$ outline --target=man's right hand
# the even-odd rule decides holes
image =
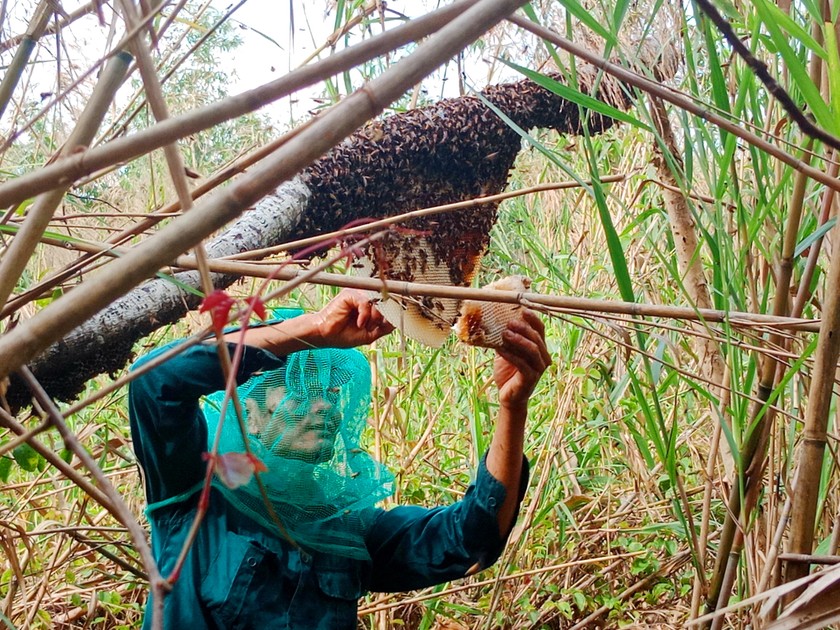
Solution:
[[[385,320],[367,293],[353,289],[344,289],[338,295],[319,311],[312,314],[314,329],[314,337],[309,340],[319,347],[348,348],[368,344],[392,332],[395,328]]]

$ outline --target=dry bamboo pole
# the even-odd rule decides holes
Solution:
[[[1,118],[10,101],[15,88],[20,79],[38,40],[43,34],[53,13],[52,6],[50,0],[41,0],[34,13],[27,31],[21,40],[16,52],[0,83],[0,116]]]
[[[4,305],[15,286],[68,187],[60,187],[40,195],[30,209],[22,227],[6,250],[0,262],[0,309]],[[79,118],[73,131],[59,154],[59,160],[91,142],[125,76],[131,57],[127,52],[121,51],[112,58],[103,71],[91,97]]]
[[[62,162],[49,165],[32,173],[18,177],[0,185],[0,207],[8,207],[47,190],[70,183],[104,168],[144,155],[169,143],[254,111],[265,105],[409,42],[431,34],[475,4],[479,0],[463,0],[381,34],[311,65],[291,72],[283,77],[259,87],[170,119],[145,130],[112,141],[104,145],[70,157]]]
[[[835,256],[831,263],[826,283],[826,294],[812,378],[808,396],[808,403],[801,441],[797,453],[797,482],[793,499],[791,525],[788,552],[807,554],[812,552],[816,512],[820,486],[820,477],[827,438],[826,432],[835,371],[840,350],[840,256]],[[808,574],[808,565],[793,563],[786,566],[785,581],[790,582]]]
[[[682,176],[683,166],[667,112],[661,99],[651,98],[650,113],[662,144],[654,142],[654,164],[661,180],[672,183],[673,187],[664,188],[662,193],[674,240],[678,264],[688,296],[697,307],[708,309],[712,307],[707,281],[703,270],[700,243],[696,232],[694,219],[685,197],[678,187],[675,175]],[[698,354],[702,376],[712,383],[712,390],[719,400],[723,398],[721,389],[726,371],[716,339],[710,338],[699,343]],[[713,436],[712,451],[721,453],[726,479],[734,479],[736,471],[734,459],[727,440],[720,440],[723,424],[731,433],[731,425],[727,420],[725,406],[718,407],[711,402],[711,418],[718,418]],[[695,618],[700,599],[700,593],[706,588],[705,571],[706,554],[705,543],[697,546],[697,573],[695,577],[692,613]],[[705,492],[710,498],[713,488],[711,475],[707,480]],[[674,173],[666,157],[673,161]]]
[[[794,169],[835,190],[840,190],[840,181],[813,167],[806,164],[800,159],[732,122],[705,109],[684,96],[658,83],[606,60],[561,36],[553,31],[519,16],[514,15],[508,18],[510,22],[554,44],[566,52],[586,61],[625,84],[634,86],[647,93],[670,103],[698,117],[719,127],[781,161]],[[0,206],[5,200],[2,187],[0,187]]]
[[[176,219],[157,234],[132,250],[124,257],[108,265],[93,282],[84,282],[70,292],[0,338],[0,377],[6,376],[110,303],[156,272],[162,262],[196,245],[210,234],[238,216],[249,206],[341,141],[362,124],[383,111],[387,105],[431,71],[522,4],[526,0],[480,0],[418,47],[416,52],[390,68],[325,114],[249,173],[217,195],[196,206],[195,210]]]
[[[528,303],[553,308],[571,310],[621,314],[637,317],[657,317],[695,321],[724,322],[734,326],[746,326],[767,325],[793,329],[804,332],[816,332],[820,327],[816,321],[751,313],[616,301],[526,292],[516,292],[397,281],[377,278],[356,277],[330,273],[319,273],[309,278],[309,282],[339,287],[349,287],[413,297],[436,297],[460,300],[477,300],[516,304]],[[266,265],[211,259],[209,263],[210,270],[218,273],[259,277],[269,277],[289,281],[294,280],[306,272],[285,268],[278,270]],[[197,263],[192,256],[179,256],[175,261],[175,266],[187,269],[196,269]]]

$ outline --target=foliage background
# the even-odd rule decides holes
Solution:
[[[769,343],[763,331],[651,318],[641,321],[594,312],[547,312],[549,347],[556,361],[534,395],[527,444],[533,479],[508,550],[495,568],[461,583],[405,595],[369,596],[361,605],[360,623],[368,627],[566,628],[576,625],[681,627],[705,596],[726,512],[728,480],[721,460],[709,456],[722,439],[733,453],[736,472],[743,474],[750,462],[741,457],[756,422],[753,406],[762,362],[772,349],[791,369],[771,388],[777,419],[770,432],[768,470],[761,478],[759,508],[742,520],[747,532],[734,587],[736,601],[763,590],[765,566],[797,463],[795,446],[808,398],[816,337],[790,334]],[[563,137],[535,129],[524,142],[509,188],[622,174],[622,181],[526,195],[504,202],[477,285],[503,274],[525,273],[540,293],[690,306],[697,300],[685,283],[663,192],[673,188],[684,198],[700,242],[693,259],[702,267],[715,309],[768,313],[778,292],[795,294],[810,250],[834,223],[819,225],[825,187],[804,180],[801,223],[787,223],[796,203],[796,173],[759,149],[678,108],[667,110],[679,156],[665,154],[670,181],[654,163],[668,142],[650,115],[650,98],[637,92],[633,120],[599,137]],[[4,450],[14,437],[0,428],[0,546],[0,619],[11,627],[139,627],[146,588],[128,535],[112,518],[25,444]],[[370,448],[399,475],[397,502],[434,505],[459,499],[490,436],[494,414],[489,353],[450,342],[437,353],[393,335],[370,350],[377,385],[369,439]],[[675,68],[666,85],[798,156],[807,141],[748,67],[690,2],[670,7],[662,2],[585,3],[544,1],[531,3],[541,20],[605,57],[635,68],[667,54]],[[832,132],[837,125],[837,50],[830,45],[837,8],[805,1],[788,5],[751,0],[718,7],[796,100]],[[72,238],[99,240],[174,198],[163,157],[155,152],[72,188],[50,230],[65,247],[41,246],[17,285],[19,292],[73,258]],[[124,391],[118,391],[68,418],[68,423],[139,516],[145,505],[128,435]],[[230,77],[219,69],[223,58],[241,43],[237,27],[227,21],[174,71],[164,90],[174,114],[225,97]],[[275,136],[283,124],[256,113],[186,139],[179,145],[188,168],[204,177]],[[11,178],[47,162],[66,137],[91,85],[86,81],[51,108],[3,152],[2,177]],[[544,72],[559,61],[568,77],[576,62],[504,23],[471,47],[460,62],[499,57]],[[832,420],[819,486],[816,554],[837,552],[836,443]],[[220,12],[192,2],[159,46],[162,75],[219,19]],[[376,3],[330,2],[340,46],[381,28],[383,16]],[[31,119],[45,105],[34,74],[32,85],[21,85],[3,121],[6,134]],[[110,113],[99,142],[150,123],[150,115],[126,96]],[[393,61],[387,57],[323,83],[323,103],[336,102]],[[833,245],[829,239],[804,292],[806,317],[821,317],[825,273]],[[702,337],[714,338],[725,367],[723,383],[708,382]],[[783,238],[794,231],[793,289],[777,284]],[[397,112],[435,98],[444,74],[439,74],[393,106]],[[192,317],[143,341],[138,353],[207,323]],[[55,38],[42,41],[40,62],[51,65],[62,87],[79,71],[47,53]],[[314,309],[328,300],[330,289],[305,288],[288,299]],[[24,318],[72,287],[69,283],[20,310]],[[49,430],[40,436],[70,463],[81,466]],[[829,152],[816,145],[812,162],[822,170],[831,165]],[[231,293],[251,296],[256,284],[245,279]],[[743,626],[755,614],[747,609],[725,623]],[[28,5],[8,3],[8,14],[26,15]],[[825,60],[817,74],[807,72],[814,59]],[[16,23],[0,21],[6,38]],[[716,434],[722,417],[730,428]]]

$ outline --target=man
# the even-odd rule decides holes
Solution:
[[[392,329],[363,292],[345,290],[318,312],[248,329],[244,334],[245,349],[236,376],[247,421],[240,429],[234,411],[222,414],[223,396],[201,408],[199,398],[225,388],[214,344],[199,344],[135,379],[129,389],[129,411],[135,450],[144,472],[153,550],[163,575],[169,575],[177,563],[195,515],[210,452],[218,429],[220,444],[216,468],[224,483],[214,482],[206,514],[164,606],[165,627],[186,630],[209,628],[356,628],[357,599],[365,592],[411,590],[456,579],[491,565],[499,557],[516,517],[529,474],[522,450],[528,400],[550,360],[540,319],[530,310],[509,325],[494,363],[494,379],[499,391],[499,411],[491,444],[464,499],[450,506],[430,509],[404,505],[387,511],[371,506],[390,492],[390,477],[357,444],[369,400],[369,370],[355,348],[387,335]],[[224,453],[240,451],[232,461],[265,464],[261,485],[227,466]],[[232,353],[241,333],[227,334]],[[162,348],[141,359],[135,367],[162,353]]]

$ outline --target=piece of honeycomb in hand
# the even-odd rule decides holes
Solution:
[[[461,304],[460,315],[453,328],[458,338],[465,343],[471,345],[492,348],[502,347],[503,339],[502,334],[510,321],[520,318],[523,307],[518,304],[466,300]],[[531,285],[531,279],[521,275],[513,275],[495,281],[485,286],[485,289],[504,291],[523,292],[527,291]]]

